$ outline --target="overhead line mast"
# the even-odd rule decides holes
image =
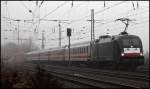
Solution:
[[[53,20],[41,19],[42,20],[49,21],[53,21],[58,22],[59,30],[59,47],[61,47],[61,24],[59,23],[68,23],[65,21],[70,21],[68,20]]]

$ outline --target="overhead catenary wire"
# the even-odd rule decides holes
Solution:
[[[48,16],[54,12],[58,9],[62,7],[63,6],[69,2],[67,1],[58,6],[47,14],[42,17],[41,19],[43,19]]]
[[[98,11],[94,13],[96,15],[105,11],[109,9],[117,6],[126,2],[127,1],[121,1],[121,2],[114,4],[108,7]],[[87,17],[91,16],[92,15],[89,15],[85,16],[79,19],[73,20],[70,22],[75,22],[80,21]]]
[[[95,12],[95,16],[96,15],[105,11],[109,9],[117,6],[121,4],[126,3],[126,1],[121,1],[121,2],[114,4],[109,7],[105,8],[102,10]]]
[[[146,14],[143,12],[147,12],[147,10],[145,11],[139,12],[135,14],[130,14],[122,17],[128,17],[135,16],[143,14]],[[115,19],[109,18],[104,19],[109,21],[105,22],[107,23],[101,24],[101,26],[104,25],[114,22]],[[142,10],[148,8],[148,7],[144,8],[138,8]],[[134,9],[127,11],[129,12],[134,11],[132,10]],[[121,14],[125,14],[126,12],[125,13],[121,13]],[[97,25],[99,25],[98,23]]]
[[[71,9],[72,11],[72,8],[68,8],[70,9],[68,10],[61,15],[64,16],[70,12]],[[76,9],[80,7],[83,3],[79,3],[81,4],[77,5],[77,7],[75,8],[75,4],[74,6],[75,10]]]
[[[20,2],[30,14],[31,12],[33,16],[35,15],[32,11],[32,10],[27,7],[23,2],[24,1],[20,1]]]
[[[31,10],[22,2],[24,1],[20,1],[20,2],[26,9],[27,11]]]

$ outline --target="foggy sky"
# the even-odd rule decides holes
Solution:
[[[38,21],[39,17],[42,18],[52,20],[69,20],[70,24],[65,23],[61,23],[62,31],[62,45],[64,45],[68,44],[68,39],[66,35],[66,28],[70,26],[73,30],[71,38],[71,43],[75,43],[82,42],[90,40],[90,28],[91,23],[85,20],[90,20],[91,9],[94,9],[95,15],[95,20],[101,20],[100,23],[95,23],[95,38],[97,38],[101,35],[103,35],[107,33],[107,29],[109,29],[110,36],[111,35],[116,35],[123,31],[125,26],[122,22],[115,22],[114,20],[119,18],[126,17],[130,18],[131,19],[136,19],[135,23],[130,23],[128,30],[127,30],[129,34],[138,35],[141,39],[143,43],[144,52],[145,51],[149,50],[149,1],[138,1],[138,3],[139,7],[137,9],[137,1],[106,1],[105,4],[105,8],[104,6],[104,2],[102,1],[73,1],[73,6],[70,5],[72,5],[72,1],[44,1],[39,10],[38,8],[34,13],[35,15],[34,17],[32,13],[29,13],[29,9],[30,10],[34,11],[36,7],[36,1],[8,1],[6,5],[5,1],[1,1],[1,43],[8,42],[12,41],[17,43],[17,40],[15,40],[17,37],[17,33],[15,29],[18,25],[16,22],[12,21],[11,22],[3,18],[2,17],[8,17],[14,19],[29,20],[34,19],[34,22]],[[58,31],[58,22],[50,21],[41,21],[38,28],[36,29],[38,33],[34,33],[34,28],[39,25],[38,24],[38,23],[33,24],[31,23],[24,23],[22,20],[19,24],[20,38],[28,39],[31,35],[34,39],[34,41],[40,48],[41,46],[41,40],[37,40],[37,39],[41,39],[41,34],[42,30],[45,30],[45,39],[46,37],[45,45],[45,49],[58,46],[58,41],[59,43],[58,36],[59,36]],[[8,37],[9,40],[4,40],[5,37]],[[13,30],[5,32],[6,28],[8,30]],[[112,5],[119,3],[121,3],[115,6]],[[39,0],[38,5],[42,2],[40,1]],[[132,2],[134,3],[134,7],[133,8]],[[47,14],[51,12],[52,12],[51,14],[47,15]],[[99,11],[98,15],[96,12]],[[51,11],[55,10],[54,12]]]

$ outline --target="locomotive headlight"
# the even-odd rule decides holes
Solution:
[[[143,53],[140,53],[140,56],[143,56]]]
[[[126,54],[122,53],[121,52],[121,56],[124,56]]]

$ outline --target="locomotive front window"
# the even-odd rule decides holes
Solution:
[[[130,45],[135,46],[139,46],[140,44],[140,43],[139,39],[135,38],[124,38],[123,41],[122,41],[124,46],[132,46]]]

